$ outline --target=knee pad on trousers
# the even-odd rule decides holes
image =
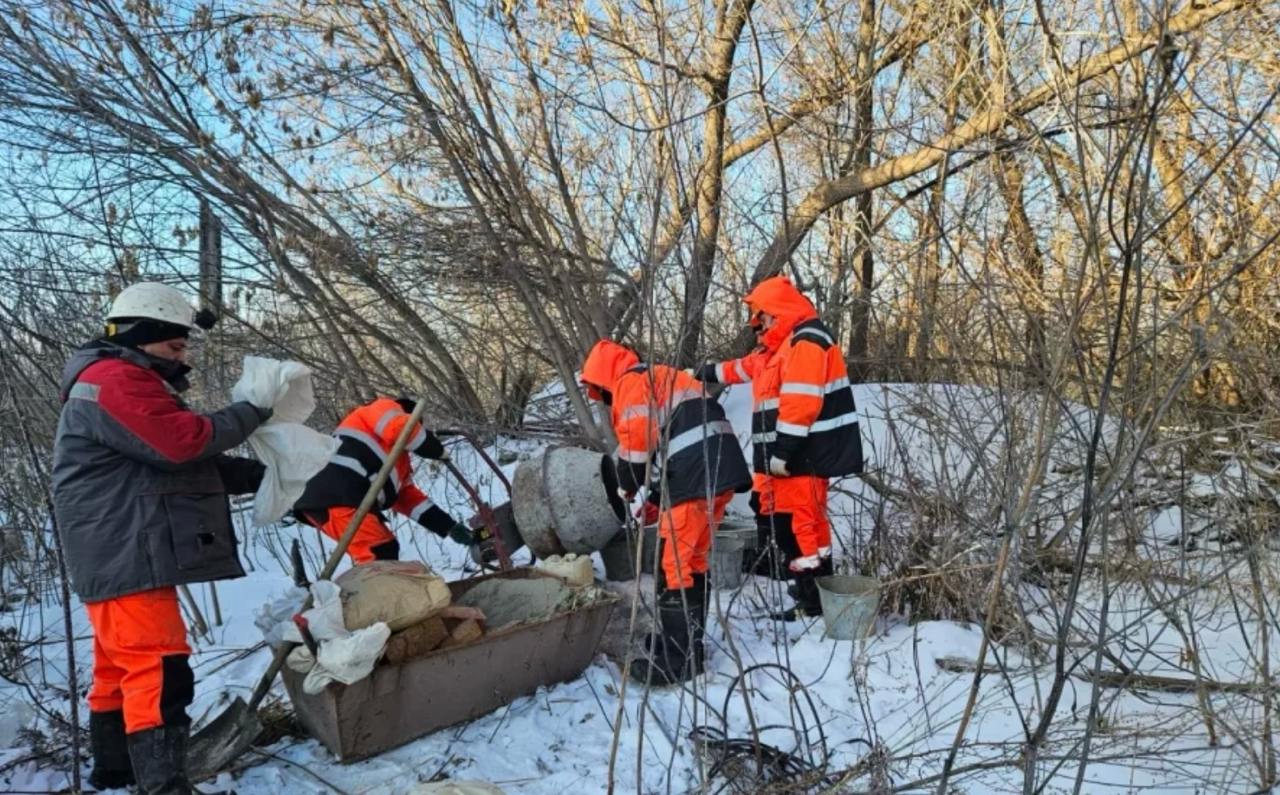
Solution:
[[[186,712],[186,707],[192,703],[194,696],[194,675],[189,663],[188,654],[166,655],[162,659],[162,679],[160,701],[160,713],[164,725],[179,726],[189,723],[189,717]]]

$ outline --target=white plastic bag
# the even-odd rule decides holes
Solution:
[[[255,612],[254,623],[259,628],[268,644],[273,648],[281,646],[287,640],[284,636],[287,629],[292,626],[292,618],[304,605],[308,592],[302,588],[293,587],[264,604]]]
[[[340,587],[335,583],[326,579],[313,583],[310,587],[313,606],[301,614],[307,621],[310,632],[318,642],[346,636],[350,634],[343,620],[343,610]],[[303,639],[299,630],[292,620],[292,612],[283,621],[279,628],[284,640],[293,643],[302,643]]]
[[[306,674],[303,684],[304,691],[312,695],[320,693],[333,681],[348,685],[365,678],[370,674],[385,647],[391,632],[386,625],[380,623],[340,638],[329,639],[318,644],[319,660],[315,659],[308,648],[301,645],[292,651],[285,662],[291,670]]]
[[[232,390],[232,401],[248,401],[259,406],[271,406],[273,416],[250,436],[249,443],[255,454],[266,466],[267,472],[255,496],[253,521],[257,527],[271,524],[283,517],[302,494],[308,480],[325,466],[338,446],[338,440],[302,425],[315,409],[315,401],[309,368],[297,362],[282,362],[262,357],[245,356],[243,374]]]
[[[343,622],[343,609],[339,586],[330,581],[319,581],[311,585],[314,606],[301,614],[307,619],[308,627],[318,646],[318,659],[303,645],[291,651],[286,661],[292,670],[307,674],[302,687],[309,694],[318,694],[331,682],[350,684],[368,676],[382,653],[391,634],[390,627],[380,622],[355,632],[348,631]],[[285,640],[300,643],[304,640],[291,618],[286,625],[281,624],[278,631]]]

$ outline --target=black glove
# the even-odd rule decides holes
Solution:
[[[424,428],[425,439],[415,450],[416,454],[424,458],[436,460],[442,460],[447,458],[443,445],[439,438],[432,432]]]
[[[273,408],[269,407],[262,407],[252,403],[249,403],[255,410],[259,416],[260,424],[268,421],[273,415]]]
[[[448,533],[448,537],[452,540],[461,545],[469,547],[476,541],[474,533],[466,524],[456,521]]]

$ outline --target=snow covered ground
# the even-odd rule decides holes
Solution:
[[[983,633],[976,624],[882,615],[872,636],[861,642],[825,640],[821,620],[787,625],[767,618],[767,610],[788,604],[779,584],[749,577],[742,587],[715,593],[709,673],[685,689],[648,690],[623,681],[618,665],[601,654],[580,678],[525,697],[478,720],[435,733],[366,762],[338,766],[316,740],[289,736],[257,752],[246,767],[208,784],[250,795],[286,792],[406,793],[417,783],[442,778],[487,780],[513,793],[722,791],[687,739],[693,727],[707,725],[746,738],[755,724],[765,742],[836,771],[861,769],[842,785],[849,791],[871,790],[875,771],[891,786],[928,791],[955,737],[975,677],[938,666],[938,659],[976,660]],[[1079,410],[1043,422],[1034,399],[1002,400],[978,388],[867,385],[857,388],[871,472],[905,493],[953,493],[976,506],[1004,502],[997,483],[1016,482],[1025,472],[998,467],[1022,461],[1038,427],[1049,428],[1050,466],[1036,484],[1039,505],[1069,504],[1079,489],[1073,475],[1089,415]],[[1079,791],[1235,792],[1250,789],[1252,739],[1231,729],[1250,725],[1260,705],[1246,694],[1213,694],[1215,708],[1237,718],[1217,723],[1213,748],[1194,694],[1108,689],[1101,692],[1104,717],[1089,739],[1091,759]],[[230,695],[247,695],[269,661],[252,613],[288,586],[287,541],[300,533],[314,573],[326,544],[309,528],[248,529],[244,555],[252,570],[245,579],[217,584],[223,623],[196,644],[197,698],[190,711],[197,720],[218,710]],[[1038,718],[1053,676],[1052,656],[1032,659],[997,644],[986,660],[1006,670],[984,676],[955,768],[956,792],[1022,791],[1018,750]],[[0,683],[0,779],[2,791],[55,791],[68,787],[69,775],[33,752],[31,729],[41,729],[41,717],[29,705],[33,693],[51,710],[67,712],[61,609],[52,605],[0,615],[0,627],[22,618],[16,637],[44,639],[41,660],[28,649],[27,681],[50,683],[44,690]],[[1107,648],[1142,672],[1187,677],[1186,644],[1173,619],[1190,620],[1187,602],[1174,616],[1149,585],[1104,589],[1090,579],[1085,587],[1075,641],[1112,626]],[[1094,684],[1072,677],[1044,748],[1038,775],[1047,792],[1072,791]],[[1206,678],[1249,682],[1256,659],[1248,649],[1254,621],[1228,622],[1226,604],[1207,598],[1195,620]],[[831,504],[841,551],[847,557],[863,555],[882,501],[864,482],[841,482]],[[400,522],[402,557],[419,557],[451,579],[469,575],[464,550]],[[432,497],[459,516],[471,515],[465,495],[444,473],[422,464],[416,478]],[[460,446],[454,458],[495,505],[506,500],[504,489],[476,457]],[[1154,509],[1143,548],[1154,557],[1178,528],[1177,507]],[[1246,574],[1207,555],[1200,563],[1206,597]],[[1044,608],[1028,621],[1048,636],[1055,632],[1050,594],[1023,584],[1026,602]],[[82,608],[73,612],[81,688],[86,687],[91,635]],[[735,387],[724,400],[744,440],[749,428],[750,393]],[[503,454],[530,453],[535,443],[509,440],[500,445]],[[194,588],[206,616],[214,615],[209,589]],[[748,516],[744,498],[730,509]]]

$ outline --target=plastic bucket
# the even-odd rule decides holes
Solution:
[[[744,550],[754,548],[757,542],[756,527],[754,523],[723,521],[716,532],[712,544],[709,565],[711,586],[718,589],[736,589],[743,581],[746,576],[742,569]]]
[[[880,584],[877,578],[854,575],[833,575],[817,578],[816,583],[818,587],[827,637],[838,640],[855,640],[866,636],[873,626],[878,609]]]

